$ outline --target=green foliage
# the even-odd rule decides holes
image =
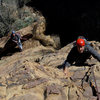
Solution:
[[[14,19],[11,15],[12,11],[13,10],[9,8],[4,6],[0,6],[0,36],[3,36],[9,32],[12,24],[15,20]]]
[[[0,36],[4,36],[5,35],[11,31],[14,30],[16,31],[28,26],[28,25],[33,24],[31,23],[38,21],[36,22],[40,22],[41,19],[39,18],[41,17],[40,13],[37,13],[39,12],[33,10],[31,7],[23,6],[22,8],[18,8],[15,6],[13,6],[8,3],[5,7],[5,5],[1,5],[0,8]],[[11,3],[15,3],[14,1]],[[8,1],[9,0],[5,1],[8,2]]]
[[[34,20],[32,19],[34,18],[28,17],[26,18],[25,19],[25,20],[20,19],[16,20],[13,24],[13,29],[18,30],[28,26],[28,25],[32,24]]]

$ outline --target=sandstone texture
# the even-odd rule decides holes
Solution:
[[[56,44],[57,44],[51,36],[47,36],[43,34],[43,27],[37,26],[36,22],[35,24],[29,26],[18,31],[24,39],[25,38],[27,39],[26,40],[22,42],[23,46],[23,51],[18,53],[17,49],[18,47],[6,46],[6,49],[5,46],[6,45],[10,44],[5,41],[10,39],[7,38],[9,37],[4,37],[0,39],[1,52],[0,69],[0,100],[97,100],[96,90],[95,88],[95,84],[92,73],[91,72],[91,67],[93,67],[99,92],[100,90],[100,63],[96,60],[93,58],[87,60],[88,65],[84,66],[74,66],[70,67],[70,71],[73,73],[70,78],[66,78],[61,67],[61,66],[65,60],[70,50],[73,46],[73,42],[58,50],[56,48]],[[93,46],[100,54],[100,43],[95,41],[90,41],[93,45]],[[42,31],[40,35],[36,35],[39,34],[39,28],[41,28],[40,31]],[[13,50],[11,52],[10,48],[11,49]],[[92,85],[89,84],[92,82]],[[35,33],[34,30],[34,28],[35,29]]]

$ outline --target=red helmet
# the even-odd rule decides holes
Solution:
[[[76,44],[79,46],[85,46],[85,42],[84,39],[77,39]]]

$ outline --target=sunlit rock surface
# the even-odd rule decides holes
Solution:
[[[0,100],[96,100],[97,98],[96,91],[94,87],[95,87],[95,83],[92,75],[90,67],[94,66],[94,72],[96,79],[96,80],[98,87],[99,92],[100,90],[100,67],[100,63],[92,57],[91,60],[87,60],[87,61],[89,65],[83,66],[74,66],[70,67],[70,71],[73,73],[70,78],[67,79],[63,72],[63,70],[61,67],[62,64],[66,58],[68,54],[68,53],[73,46],[73,42],[60,49],[59,50],[55,49],[57,42],[56,43],[50,35],[48,40],[48,36],[41,34],[39,34],[46,38],[44,38],[40,39],[37,34],[38,32],[34,35],[32,29],[33,31],[34,24],[33,26],[29,26],[21,30],[19,30],[22,37],[28,35],[26,34],[31,34],[31,37],[26,39],[22,44],[23,44],[23,51],[21,52],[16,51],[17,47],[15,47],[14,52],[10,52],[9,50],[9,46],[7,47],[5,51],[8,50],[9,52],[4,55],[1,56],[0,65]],[[89,41],[92,42],[94,48],[100,53],[100,43],[95,41]],[[5,45],[7,43],[5,42],[8,37],[5,37],[0,40],[0,45],[2,50]],[[90,86],[90,78],[93,84],[94,85]],[[44,45],[45,42],[40,42],[42,41],[47,41],[47,45]],[[87,77],[83,77],[85,76],[87,72],[89,72],[88,73]],[[38,28],[34,31],[38,30]]]

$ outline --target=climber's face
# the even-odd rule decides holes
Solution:
[[[78,46],[77,44],[77,48],[79,53],[83,53],[85,48],[85,46]]]
[[[15,35],[16,34],[13,34],[13,38]]]

